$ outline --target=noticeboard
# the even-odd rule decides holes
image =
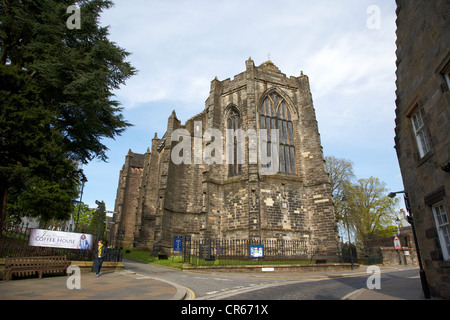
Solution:
[[[199,251],[199,255],[200,259],[211,259],[211,246],[208,244],[200,244]]]
[[[262,245],[249,245],[249,257],[252,258],[263,258],[264,256],[264,246]]]
[[[177,251],[182,251],[183,237],[181,236],[174,236],[174,249],[172,250]]]

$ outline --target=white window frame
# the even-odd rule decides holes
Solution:
[[[433,215],[435,222],[439,239],[444,260],[450,260],[450,225],[447,213],[443,201],[432,206]]]
[[[425,109],[421,108],[420,109],[416,111],[412,114],[411,119],[419,151],[420,157],[424,157],[427,153],[431,151],[430,145],[427,136],[423,119],[424,117],[424,110]]]

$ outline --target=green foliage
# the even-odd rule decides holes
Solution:
[[[388,237],[393,238],[397,233],[398,235],[398,227],[393,225],[389,225],[389,226],[382,228],[384,227],[380,227],[373,235],[375,237],[381,237],[385,238]]]
[[[81,230],[95,230],[98,226],[98,218],[95,222],[94,218],[97,214],[97,210],[91,210],[87,204],[83,204],[79,205],[73,206],[73,214],[72,212],[75,222],[78,218],[78,229]],[[97,222],[97,224],[94,223]]]
[[[346,205],[347,207],[348,221],[355,233],[358,240],[362,242],[366,236],[376,236],[382,233],[388,226],[392,225],[395,218],[397,201],[396,199],[392,199],[387,196],[389,192],[384,182],[382,182],[377,178],[371,177],[367,179],[359,179],[355,184],[347,184],[345,193],[347,198]]]
[[[0,196],[1,223],[5,220],[5,199],[8,194],[9,214],[39,216],[45,220],[53,218],[61,219],[69,216],[72,201],[76,198],[78,184],[81,177],[76,164],[89,162],[95,158],[106,160],[107,147],[102,143],[102,138],[113,138],[123,132],[130,124],[123,119],[122,109],[114,98],[112,91],[118,88],[137,71],[125,59],[129,54],[108,39],[108,28],[99,26],[98,22],[101,11],[111,7],[113,2],[104,0],[76,1],[81,9],[81,29],[69,29],[65,23],[70,15],[66,13],[67,7],[74,4],[71,0],[50,0],[34,1],[2,0],[0,4]]]
[[[345,237],[349,236],[358,242],[363,242],[366,237],[391,235],[392,229],[392,225],[395,225],[396,211],[398,203],[398,199],[392,199],[387,196],[389,192],[385,183],[374,177],[370,177],[367,179],[358,179],[356,182],[351,162],[347,160],[328,156],[326,159],[327,170],[329,174],[330,178],[336,216],[336,220],[340,226],[341,232]]]
[[[60,1],[50,0],[40,1],[38,6],[34,1],[21,2],[12,0],[0,5],[1,19],[0,32],[1,38],[1,72],[15,76],[6,83],[8,90],[4,90],[6,95],[15,95],[23,109],[28,112],[30,103],[50,117],[47,122],[61,135],[66,152],[70,153],[71,158],[84,163],[97,157],[105,161],[107,148],[101,142],[102,137],[113,138],[124,131],[130,124],[124,121],[118,102],[112,99],[112,90],[116,89],[136,72],[125,59],[129,54],[108,39],[108,28],[97,25],[101,11],[108,8],[113,4],[109,1],[80,1],[82,25],[82,29],[68,29],[66,23],[68,16],[66,12],[68,6],[72,5],[74,1]]]
[[[122,253],[124,258],[150,263],[171,267],[182,269],[183,258],[180,256],[170,257],[166,260],[160,260],[156,257],[151,256],[149,251],[141,250],[137,250],[129,248],[124,248]]]
[[[355,176],[353,172],[353,164],[349,160],[337,158],[333,156],[326,156],[325,158],[327,171],[329,175],[331,184],[331,191],[333,196],[335,211],[336,221],[342,221],[344,217],[344,203],[343,201],[345,188],[347,184],[351,183]]]

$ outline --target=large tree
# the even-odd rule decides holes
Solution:
[[[337,221],[339,226],[340,232],[345,237],[349,237],[360,242],[364,242],[364,239],[369,236],[381,236],[389,233],[390,228],[395,222],[397,200],[393,200],[388,197],[389,190],[387,190],[385,183],[374,177],[356,180],[353,170],[352,162],[346,159],[338,158],[331,156],[325,156],[326,166],[330,179],[335,211]]]
[[[74,0],[0,0],[0,200],[1,218],[0,223],[4,223],[6,215],[6,203],[12,204],[11,209],[34,216],[38,215],[46,219],[67,217],[70,213],[72,201],[76,195],[76,186],[80,177],[77,164],[86,163],[95,158],[107,160],[107,148],[102,141],[103,138],[113,138],[122,133],[130,124],[123,119],[121,106],[114,99],[113,90],[117,89],[131,76],[135,73],[135,69],[125,60],[129,54],[108,39],[108,28],[99,25],[99,17],[102,11],[112,6],[112,1],[94,0],[76,1],[81,11],[81,28],[70,29],[66,23],[70,15],[67,10]]]
[[[374,177],[370,177],[367,179],[360,179],[354,183],[346,185],[345,196],[345,218],[349,227],[353,229],[356,238],[360,243],[364,242],[366,237],[381,236],[386,232],[386,229],[395,224],[397,200],[388,197],[389,190],[386,187],[385,183]]]
[[[336,220],[338,223],[342,222],[344,213],[344,207],[343,203],[344,193],[347,184],[351,183],[355,177],[353,170],[353,166],[352,162],[346,159],[341,158],[337,158],[333,156],[326,156],[325,160],[327,171],[329,175],[331,184],[331,190],[333,198],[335,210]]]

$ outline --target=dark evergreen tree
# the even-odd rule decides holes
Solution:
[[[125,60],[129,54],[108,39],[108,28],[99,25],[99,17],[102,11],[113,6],[111,1],[94,0],[76,1],[80,11],[80,29],[70,29],[66,23],[72,13],[67,13],[67,8],[75,3],[71,0],[1,0],[0,5],[0,192],[1,224],[6,220],[6,203],[10,205],[9,212],[19,215],[40,216],[45,219],[64,219],[71,213],[72,199],[76,198],[78,181],[81,173],[76,166],[96,158],[106,161],[107,148],[101,140],[105,138],[113,138],[121,134],[130,125],[121,114],[122,108],[114,99],[113,90],[117,89],[137,71]]]

